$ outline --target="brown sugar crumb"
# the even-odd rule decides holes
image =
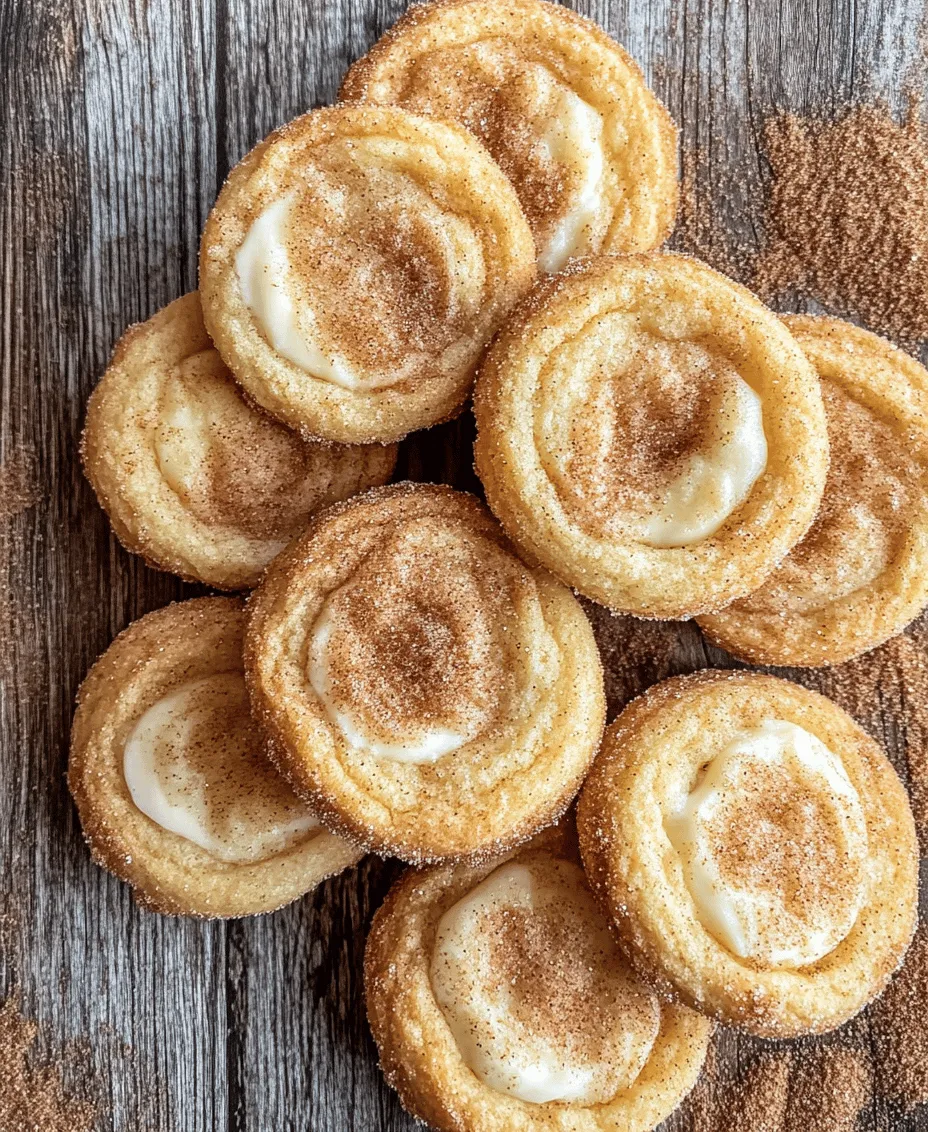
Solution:
[[[871,1006],[872,1036],[876,1051],[878,1091],[909,1109],[928,1101],[928,927],[920,924],[903,966],[882,996]]]
[[[919,639],[926,630],[919,624],[912,632],[895,638],[873,651],[821,674],[821,691],[839,704],[872,734],[879,738],[884,730],[884,720],[898,721],[898,732],[904,748],[905,765],[896,767],[907,778],[911,804],[923,856],[928,850],[928,650],[924,641]]]
[[[928,145],[917,117],[912,113],[903,125],[895,121],[887,107],[877,104],[855,106],[835,121],[780,115],[766,121],[763,141],[773,174],[765,221],[766,245],[756,263],[754,287],[769,299],[795,288],[806,291],[828,308],[861,318],[869,327],[911,345],[928,337]]]
[[[727,1132],[730,1128],[760,1132],[853,1132],[860,1112],[868,1105],[871,1093],[870,1072],[865,1054],[860,1050],[834,1046],[806,1046],[762,1054],[751,1063],[739,1080],[721,1088],[714,1055],[707,1063],[707,1074],[690,1096],[685,1109],[692,1132]]]
[[[15,998],[10,998],[0,1009],[0,1127],[5,1132],[90,1132],[96,1121],[96,1112],[91,1102],[69,1098],[64,1095],[59,1066],[42,1067],[34,1065],[28,1054],[37,1034],[36,1025],[21,1016]]]

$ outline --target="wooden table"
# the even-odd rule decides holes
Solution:
[[[139,912],[127,888],[91,864],[65,786],[66,746],[75,690],[93,659],[129,621],[195,589],[147,568],[118,548],[78,466],[77,442],[86,399],[121,331],[195,285],[199,229],[230,166],[274,126],[333,97],[345,68],[401,13],[404,0],[1,0],[2,75],[0,241],[3,304],[0,406],[0,653],[4,670],[0,694],[0,992],[20,986],[24,1011],[41,1023],[40,1054],[53,1055],[79,1042],[67,1082],[99,1099],[101,1129],[154,1132],[408,1129],[414,1127],[380,1077],[364,1016],[360,975],[365,928],[398,867],[372,859],[280,913],[242,922],[204,924]],[[911,0],[582,0],[577,4],[629,48],[682,127],[684,151],[700,151],[698,192],[714,209],[721,230],[753,244],[761,221],[765,163],[756,146],[762,119],[774,110],[835,112],[850,98],[882,93],[897,105],[918,61],[921,4]],[[609,668],[611,710],[655,678],[728,659],[706,647],[694,626],[642,626],[596,614]],[[400,473],[474,488],[468,417],[403,446]],[[850,705],[887,745],[903,773],[919,742],[890,660],[883,677]],[[928,1128],[928,1118],[903,1117],[878,1097],[860,1118],[865,1129]],[[726,1035],[720,1056],[731,1070],[748,1058],[756,1043]],[[12,489],[34,459],[35,504],[19,510]],[[834,678],[814,673],[803,681],[835,692]],[[867,1049],[874,1021],[855,1023]],[[673,1126],[695,1127],[684,1112]]]

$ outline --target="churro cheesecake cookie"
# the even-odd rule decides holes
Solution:
[[[82,457],[86,473],[123,546],[161,568],[226,590],[255,586],[267,563],[303,529],[312,511],[389,479],[396,461],[396,447],[327,445],[305,441],[247,403],[204,329],[198,293],[193,292],[173,302],[144,323],[130,329],[117,345],[109,367],[90,398],[82,442]]]
[[[316,110],[285,125],[259,144],[231,173],[208,220],[201,243],[200,286],[206,326],[225,362],[253,400],[302,435],[346,443],[389,442],[457,415],[468,396],[480,356],[506,314],[532,284],[535,270],[533,238],[512,185],[479,142],[462,127],[411,114],[399,108],[354,105]]]
[[[558,828],[516,854],[475,866],[458,863],[407,873],[394,887],[374,920],[365,955],[365,987],[368,1015],[386,1077],[411,1114],[446,1132],[529,1132],[533,1130],[648,1132],[665,1118],[692,1087],[702,1066],[711,1030],[708,1020],[679,1004],[663,1002],[633,974],[620,952],[584,878],[574,847]]]
[[[753,663],[800,666],[840,663],[875,647],[896,634],[928,604],[928,373],[919,363],[881,338],[838,319],[790,316],[784,320],[820,375],[829,429],[831,464],[822,504],[812,528],[760,589],[720,612],[700,619],[700,626],[713,641]]]
[[[445,0],[414,6],[347,74],[340,97],[392,104],[462,124],[479,137],[514,184],[533,231],[542,272],[559,271],[571,257],[599,253],[648,251],[662,243],[673,226],[678,199],[676,130],[665,109],[648,88],[635,61],[595,23],[559,5],[538,0]]]
[[[580,844],[586,870],[637,972],[657,988],[722,1021],[772,1039],[828,1031],[852,1017],[883,989],[908,947],[917,916],[918,848],[907,794],[882,750],[844,711],[823,696],[777,678],[754,673],[713,671],[667,680],[630,704],[609,728],[577,807]]]
[[[585,595],[617,611],[658,618],[682,618],[720,608],[757,588],[811,525],[821,498],[828,466],[828,442],[822,398],[816,374],[783,323],[747,291],[693,258],[659,254],[586,260],[542,282],[505,325],[483,363],[474,396],[477,421],[476,465],[491,507],[521,551]]]
[[[439,486],[402,484],[370,491],[315,517],[306,534],[275,562],[250,602],[245,657],[252,702],[271,737],[278,765],[330,828],[368,848],[414,862],[503,851],[559,817],[579,788],[601,737],[605,711],[602,668],[590,626],[575,596],[546,572],[523,566],[490,513],[473,497]]]
[[[362,852],[326,831],[268,760],[263,736],[251,716],[242,669],[243,605],[234,598],[199,598],[151,613],[129,626],[94,665],[80,689],[72,733],[68,780],[94,859],[133,887],[139,904],[160,912],[208,917],[233,917],[269,911],[288,903],[359,860]]]

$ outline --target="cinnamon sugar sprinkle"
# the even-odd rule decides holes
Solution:
[[[692,1132],[805,1132],[852,1132],[863,1109],[868,1105],[871,1094],[871,1083],[867,1057],[862,1050],[832,1045],[793,1047],[759,1055],[736,1082],[722,1082],[718,1056],[713,1046],[702,1078],[684,1105],[683,1113]]]
[[[70,1098],[65,1095],[59,1066],[37,1066],[29,1054],[37,1035],[37,1026],[20,1015],[15,998],[10,997],[0,1009],[0,1128],[5,1132],[90,1132],[96,1122],[97,1112],[89,1101]]]
[[[905,122],[898,123],[885,105],[869,104],[854,106],[834,122],[785,114],[767,120],[763,139],[772,172],[765,225],[766,245],[756,263],[753,286],[766,299],[796,289],[806,291],[829,309],[861,318],[869,328],[911,345],[928,337],[928,142],[916,114],[911,110]]]
[[[909,1109],[928,1101],[928,927],[923,923],[919,927],[902,968],[882,996],[871,1008],[872,1037],[875,1047],[877,1087],[882,1094]]]
[[[6,522],[35,504],[39,498],[36,464],[34,454],[29,450],[25,449],[14,453],[0,464],[0,522]]]
[[[879,737],[885,720],[898,721],[904,763],[896,762],[896,768],[907,783],[922,854],[928,853],[928,641],[921,639],[928,634],[928,627],[920,622],[907,634],[894,638],[879,648],[856,659],[817,674],[821,691],[845,710],[872,734]]]

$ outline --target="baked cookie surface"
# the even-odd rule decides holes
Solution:
[[[242,668],[243,605],[234,598],[201,598],[165,607],[130,625],[94,665],[80,689],[72,733],[68,780],[94,859],[134,888],[139,903],[158,912],[206,917],[232,917],[271,911],[288,903],[359,860],[363,852],[325,830],[267,759],[263,738],[251,717]]]
[[[258,145],[232,171],[207,222],[201,243],[200,288],[207,328],[225,362],[253,401],[303,435],[343,443],[389,442],[457,415],[469,394],[480,355],[506,314],[534,281],[534,242],[512,185],[475,138],[460,127],[390,107],[345,105],[316,110],[283,126]]]
[[[375,918],[365,954],[365,991],[369,1018],[385,1074],[408,1110],[437,1129],[458,1132],[531,1132],[535,1130],[648,1132],[667,1116],[694,1084],[702,1065],[712,1027],[706,1019],[680,1005],[665,1003],[637,980],[621,956],[586,883],[571,837],[555,828],[515,854],[474,867],[461,864],[411,871],[398,881]]]
[[[915,360],[882,339],[841,320],[792,315],[783,319],[819,373],[828,417],[831,463],[822,504],[812,528],[759,590],[719,612],[700,619],[700,626],[715,643],[754,663],[813,667],[843,662],[875,647],[900,632],[928,603],[928,372]]]
[[[110,365],[91,397],[81,444],[84,469],[123,546],[160,568],[222,589],[235,590],[255,586],[268,562],[303,530],[312,511],[389,479],[396,461],[396,447],[324,445],[308,442],[249,405],[205,333],[198,294],[193,292],[170,304],[146,322],[130,329],[117,345]]]
[[[482,364],[473,402],[477,420],[476,465],[491,507],[521,551],[585,595],[617,611],[648,617],[680,619],[721,607],[757,588],[814,521],[828,469],[828,439],[819,382],[802,351],[779,319],[746,290],[694,259],[657,254],[580,260],[563,273],[541,282],[505,325]]]
[[[347,74],[340,97],[399,105],[409,110],[460,123],[480,138],[515,186],[534,233],[542,272],[559,271],[572,256],[649,251],[663,242],[673,226],[678,199],[676,130],[668,114],[647,86],[636,62],[595,23],[561,6],[541,0],[450,0],[414,6]]]
[[[880,747],[836,704],[798,685],[757,673],[711,671],[664,681],[630,704],[610,727],[577,806],[580,844],[586,871],[635,968],[651,984],[726,1023],[772,1038],[828,1031],[852,1017],[883,989],[908,947],[917,916],[918,848],[906,791]]]
[[[253,703],[274,742],[273,754],[282,770],[332,829],[373,850],[414,862],[503,851],[557,818],[579,788],[601,736],[605,712],[602,669],[589,623],[573,594],[543,571],[527,569],[516,557],[495,520],[475,498],[436,485],[402,484],[371,491],[316,517],[305,535],[277,560],[250,602],[245,665]]]

